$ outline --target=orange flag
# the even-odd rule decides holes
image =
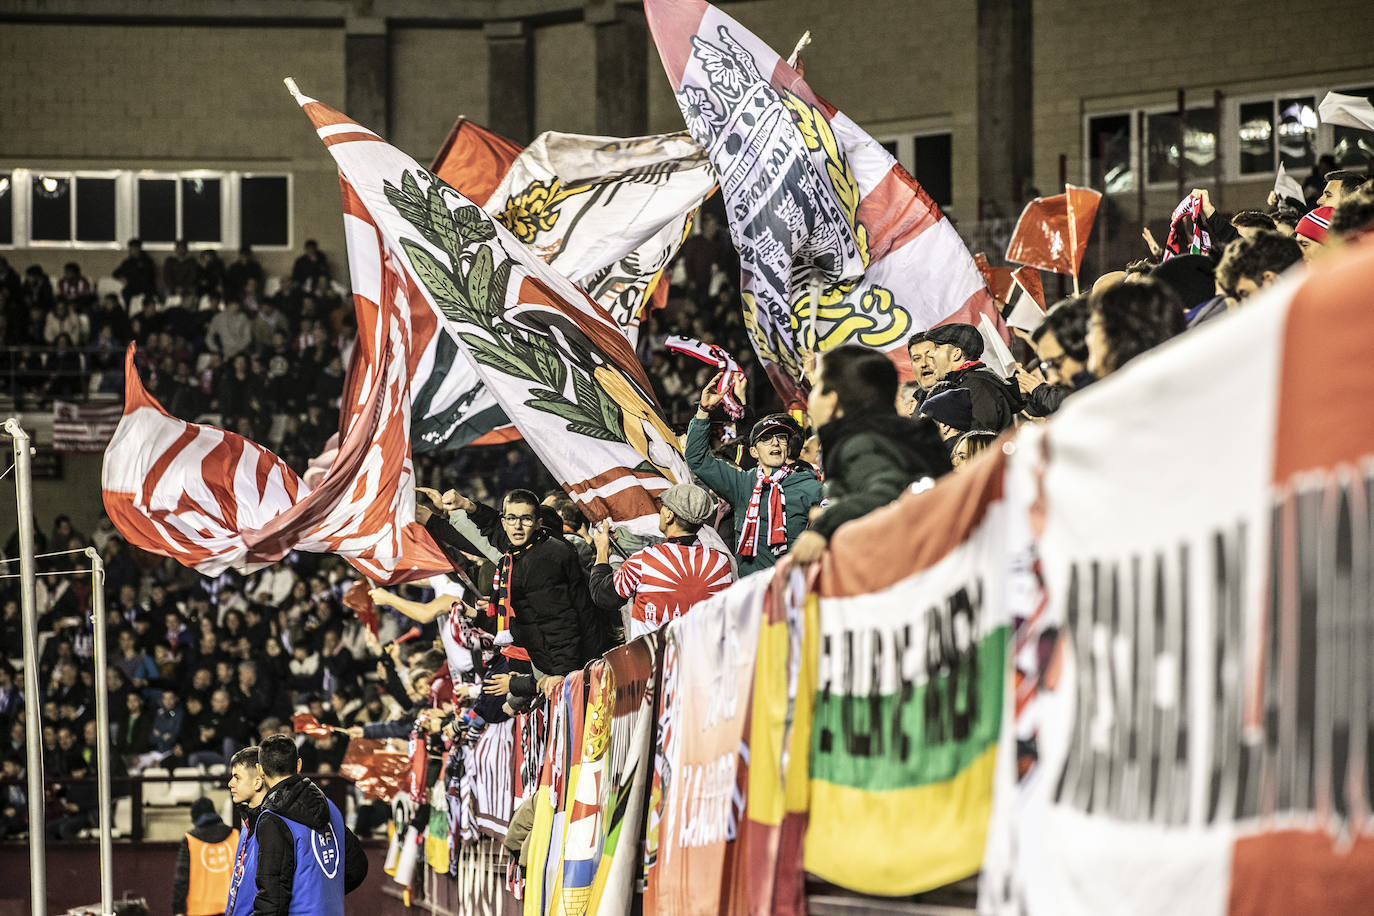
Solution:
[[[1002,305],[1010,304],[1010,298],[1014,289],[1013,269],[1002,267],[994,267],[989,264],[985,255],[980,252],[973,255],[976,266],[983,277],[989,292],[996,301]]]
[[[1042,312],[1046,310],[1046,304],[1041,277],[1037,268],[1026,266],[1022,266],[1012,272],[1013,279],[1020,288],[1036,302]]]
[[[1076,277],[1081,264],[1101,197],[1100,193],[1090,189],[1066,185],[1065,194],[1033,199],[1022,212],[1006,253],[1006,260]]]
[[[511,164],[522,150],[521,146],[463,117],[459,117],[435,157],[430,169],[442,180],[480,206],[484,205],[497,188]]]

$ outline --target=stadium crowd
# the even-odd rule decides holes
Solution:
[[[1356,172],[1331,173],[1307,213],[1282,200],[1230,215],[1214,209],[1206,191],[1196,190],[1209,252],[1187,253],[1188,225],[1146,259],[1096,278],[1088,293],[1053,304],[1038,329],[1013,341],[1021,361],[1009,379],[982,363],[983,337],[969,324],[947,324],[912,337],[907,348],[915,380],[903,385],[887,356],[847,345],[825,353],[812,366],[807,428],[781,411],[753,359],[730,278],[739,276],[737,258],[718,219],[710,215],[680,252],[668,307],[645,320],[639,343],[671,423],[685,432],[684,453],[697,483],[675,485],[661,496],[660,539],[646,541],[592,529],[525,450],[501,446],[491,473],[466,454],[418,463],[422,497],[417,515],[452,560],[453,575],[397,589],[371,589],[337,557],[300,553],[248,577],[229,572],[213,580],[125,544],[106,517],[88,534],[60,516],[39,532],[38,554],[95,546],[105,561],[110,664],[102,674],[93,669],[90,580],[63,555],[42,558],[38,597],[44,768],[53,777],[87,774],[101,741],[94,721],[93,677],[104,676],[109,689],[115,770],[228,763],[236,751],[273,734],[293,735],[292,715],[307,712],[336,732],[297,740],[306,772],[337,771],[350,739],[418,736],[430,746],[431,780],[445,742],[472,740],[483,726],[529,710],[565,676],[618,642],[658,628],[701,599],[790,552],[799,563],[817,559],[837,527],[896,498],[913,483],[956,469],[1009,428],[1051,415],[1067,398],[1171,338],[1223,317],[1286,271],[1332,244],[1374,228],[1374,185]],[[262,437],[297,466],[321,447],[332,428],[353,328],[350,312],[331,285],[329,262],[310,243],[279,292],[268,297],[249,251],[229,266],[179,249],[161,271],[131,243],[124,294],[96,301],[74,264],[55,288],[30,272],[19,285],[0,263],[0,295],[8,337],[107,349],[116,380],[123,340],[138,341],[151,391],[180,416],[219,413],[228,427]],[[25,827],[22,640],[17,588],[0,595],[0,756],[4,777],[0,839]],[[663,349],[668,332],[724,346],[749,373],[733,393],[753,411],[736,428],[717,412],[724,397],[709,366]],[[49,833],[64,840],[92,822],[96,802],[86,786],[72,785],[49,801]],[[274,420],[269,405],[287,406],[286,421]],[[7,559],[17,557],[17,533],[4,547]],[[130,317],[123,306],[141,294],[141,307]],[[518,830],[506,842],[518,855]]]

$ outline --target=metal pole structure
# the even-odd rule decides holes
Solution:
[[[31,912],[34,916],[46,916],[46,880],[44,814],[44,788],[39,671],[37,652],[37,634],[36,587],[31,479],[31,454],[30,437],[15,417],[5,420],[4,429],[13,438],[20,558],[24,669],[28,807],[30,824],[29,841]]]
[[[102,560],[94,547],[87,547],[85,551],[92,563],[92,619],[94,646],[96,713],[97,728],[100,742],[97,752],[97,770],[99,817],[99,846],[101,909],[103,916],[113,916],[113,863],[112,840],[113,820],[111,780],[111,759],[113,752],[108,703],[108,685],[105,675],[108,668],[105,609],[105,573]]]

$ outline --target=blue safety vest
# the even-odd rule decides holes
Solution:
[[[344,916],[344,826],[342,816],[333,802],[328,800],[330,822],[326,832],[317,832],[274,811],[263,809],[251,835],[241,833],[225,912],[226,916],[248,916],[252,913],[256,892],[256,875],[259,849],[258,836],[262,817],[278,817],[290,832],[294,843],[295,870],[288,916]]]

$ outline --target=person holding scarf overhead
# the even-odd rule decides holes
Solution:
[[[747,471],[709,453],[710,413],[724,400],[714,378],[702,391],[697,412],[690,423],[684,451],[689,470],[734,509],[734,550],[740,577],[773,566],[807,526],[811,509],[821,502],[821,482],[812,468],[798,459],[803,438],[798,424],[786,414],[770,414],[754,424],[749,437],[749,453],[758,464]]]

